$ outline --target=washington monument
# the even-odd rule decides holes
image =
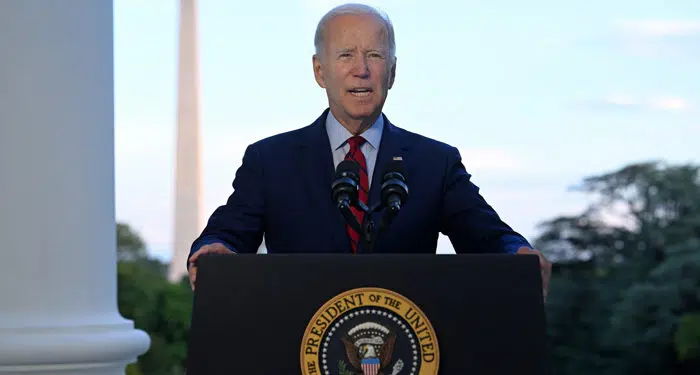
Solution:
[[[175,209],[173,254],[168,277],[171,282],[178,282],[186,273],[186,262],[192,242],[199,235],[200,229],[201,192],[200,147],[199,67],[197,45],[197,0],[180,0],[179,43],[177,122],[177,131],[175,185]]]

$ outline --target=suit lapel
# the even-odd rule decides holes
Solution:
[[[384,118],[384,127],[380,144],[379,150],[375,164],[370,192],[370,205],[377,204],[380,199],[380,195],[383,171],[385,167],[395,157],[401,157],[405,164],[406,169],[410,160],[407,156],[409,149],[409,144],[405,133],[400,129],[392,125],[386,116]]]
[[[327,110],[311,125],[306,128],[299,143],[298,163],[307,193],[312,215],[320,215],[320,221],[323,226],[317,229],[324,233],[328,233],[332,236],[335,247],[332,251],[347,253],[351,252],[344,219],[331,200],[330,190],[335,171],[330,143],[325,127],[325,123],[329,110]],[[385,115],[383,131],[373,175],[369,198],[370,207],[379,202],[384,167],[395,157],[403,158],[407,174],[410,174],[410,167],[411,161],[409,153],[410,145],[408,137],[404,131],[392,125]],[[381,214],[374,214],[371,219],[378,225],[381,219]],[[357,252],[368,251],[361,245]]]
[[[380,196],[382,180],[384,169],[395,157],[402,157],[407,176],[410,170],[411,160],[409,153],[410,147],[410,143],[406,132],[392,125],[386,116],[384,118],[384,126],[378,154],[374,169],[371,187],[370,189],[369,206],[371,207],[380,202]],[[375,225],[375,232],[384,213],[380,212],[374,213],[371,217]],[[360,247],[359,252],[368,252],[364,245]]]
[[[299,145],[299,166],[310,203],[310,209],[315,210],[308,214],[320,215],[320,222],[323,226],[317,229],[323,233],[331,234],[335,248],[329,250],[337,252],[352,252],[346,232],[344,219],[331,200],[331,186],[335,172],[331,147],[325,127],[326,116],[329,112],[328,108],[311,126],[307,127]]]

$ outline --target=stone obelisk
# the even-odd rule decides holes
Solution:
[[[197,44],[197,0],[180,0],[179,43],[178,78],[177,124],[176,162],[175,181],[175,209],[173,254],[170,266],[168,278],[174,282],[179,281],[186,273],[186,262],[191,244],[201,230],[200,225],[201,186],[200,153],[199,66]]]

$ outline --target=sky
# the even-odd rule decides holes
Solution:
[[[387,12],[395,27],[398,59],[396,80],[383,111],[395,125],[456,146],[461,151],[465,166],[486,199],[506,222],[532,241],[536,237],[539,223],[559,215],[579,213],[589,199],[568,190],[584,177],[611,171],[633,162],[663,160],[673,163],[700,162],[700,2],[696,0],[608,0],[452,1],[378,0],[364,3],[376,6]],[[314,82],[311,61],[314,31],[320,16],[342,1],[328,0],[241,1],[199,0],[199,54],[200,58],[203,195],[202,223],[232,192],[231,184],[246,146],[262,138],[311,124],[327,106],[325,92]],[[179,0],[114,0],[116,196],[116,220],[130,224],[144,238],[152,255],[167,261],[171,255],[173,212],[178,16]],[[449,240],[441,235],[438,252],[453,252]]]

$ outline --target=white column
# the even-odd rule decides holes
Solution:
[[[113,6],[110,0],[26,1],[1,0],[0,5],[0,374],[123,375],[125,366],[147,350],[150,338],[118,313],[116,300],[116,265],[114,175],[113,80]]]

